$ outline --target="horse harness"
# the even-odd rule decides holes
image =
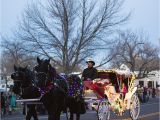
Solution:
[[[40,98],[41,98],[52,89],[56,87],[60,89],[61,91],[65,93],[65,90],[61,87],[57,84],[59,83],[56,83],[56,78],[51,76],[50,77],[52,78],[47,77],[49,76],[50,66],[49,64],[48,67],[48,72],[47,73],[43,72],[36,72],[36,75],[35,76],[37,81],[37,76],[38,74],[42,74],[45,75],[45,82],[44,86],[46,87],[41,87],[43,88],[39,87],[39,91],[41,95]]]

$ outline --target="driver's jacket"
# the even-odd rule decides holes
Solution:
[[[92,80],[96,79],[98,74],[97,71],[97,69],[92,67],[93,68],[88,68],[84,69],[83,74],[82,72],[82,76],[83,80],[91,79]]]

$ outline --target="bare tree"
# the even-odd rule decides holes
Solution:
[[[49,57],[60,67],[63,68],[63,72],[69,72],[73,70],[77,65],[81,63],[88,57],[93,55],[94,51],[99,50],[103,50],[107,48],[109,44],[106,45],[108,33],[114,30],[116,26],[120,25],[128,19],[129,15],[123,15],[120,13],[123,2],[123,0],[105,0],[101,1],[93,0],[48,0],[48,5],[42,5],[42,3],[37,3],[32,5],[27,8],[23,15],[23,19],[20,24],[20,27],[17,34],[20,40],[26,41],[26,45],[25,50]]]
[[[1,57],[2,55],[1,60],[1,69],[2,73],[6,75],[10,75],[13,71],[13,66],[15,65],[26,66],[28,65],[33,66],[35,63],[35,58],[31,55],[33,54],[29,54],[25,51],[22,49],[25,47],[22,42],[17,41],[9,39],[7,39],[3,37],[2,40],[3,40],[1,44],[2,52]]]
[[[139,73],[138,77],[145,77],[148,73],[149,72],[153,70],[159,70],[159,64],[156,64],[160,62],[160,59],[158,55],[159,51],[158,48],[157,48],[150,43],[146,43],[142,46],[144,47],[140,49],[140,53],[137,59],[137,63],[136,63],[138,70],[139,68]]]
[[[112,62],[116,67],[122,65],[120,64],[124,64],[128,65],[133,72],[137,70],[139,73],[138,77],[142,77],[146,71],[154,69],[157,69],[153,65],[152,63],[156,64],[158,59],[159,61],[158,52],[158,48],[153,45],[147,41],[147,39],[144,34],[145,33],[139,33],[139,34],[132,32],[129,30],[128,30],[124,32],[119,32],[119,35],[117,39],[119,40],[119,41],[116,48],[118,52],[115,59]],[[151,68],[153,69],[150,69]]]

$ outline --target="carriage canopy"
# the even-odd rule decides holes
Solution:
[[[110,79],[112,81],[123,80],[127,80],[125,79],[129,80],[127,79],[131,80],[135,80],[135,76],[134,73],[130,72],[131,71],[117,70],[98,70],[98,78],[103,79]]]

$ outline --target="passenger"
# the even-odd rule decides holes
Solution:
[[[126,83],[122,83],[122,87],[121,92],[125,95],[127,92],[127,88],[125,84]]]

